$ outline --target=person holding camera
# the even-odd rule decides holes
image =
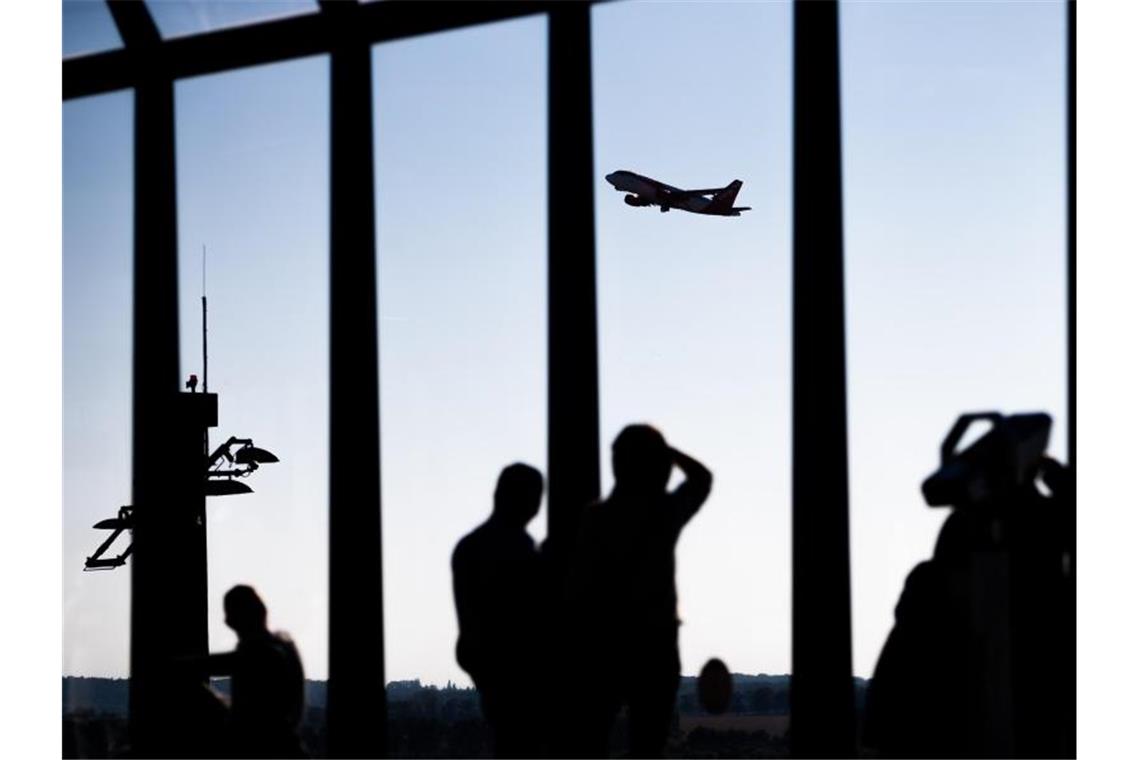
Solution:
[[[864,743],[883,757],[1072,757],[1075,753],[1075,548],[1074,544],[1075,506],[1072,471],[1045,455],[1052,420],[1044,413],[1005,415],[990,413],[962,414],[943,443],[941,467],[923,482],[922,491],[929,507],[951,507],[930,559],[919,563],[908,576],[895,611],[895,623],[882,650],[867,695]],[[967,430],[978,421],[988,421],[992,429],[963,451],[957,449]]]

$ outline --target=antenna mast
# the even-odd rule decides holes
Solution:
[[[206,247],[203,243],[202,264],[202,293],[201,297],[202,315],[202,342],[203,364],[203,393],[208,392],[208,365],[207,342],[207,309],[206,286]]]

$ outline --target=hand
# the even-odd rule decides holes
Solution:
[[[1041,471],[1042,479],[1054,498],[1071,498],[1073,479],[1071,468],[1065,466],[1050,457],[1044,456],[1041,463]]]

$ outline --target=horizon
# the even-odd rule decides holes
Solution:
[[[419,683],[424,687],[444,688],[447,684],[441,684],[425,681],[419,678],[388,680],[385,685],[387,687],[393,684],[410,683]],[[730,672],[730,675],[751,678],[791,678],[791,673],[778,674],[772,673],[744,673]],[[63,674],[61,678],[78,678],[123,681],[129,680],[130,676],[93,676],[69,674]],[[305,682],[312,682],[327,683],[327,679],[319,679],[306,677]],[[699,678],[699,673],[692,675],[682,673],[680,678],[688,678],[695,679]],[[465,685],[461,687],[453,681],[448,681],[451,685],[457,688],[474,688],[474,685]],[[212,676],[211,679],[227,679],[231,676]],[[858,676],[852,676],[856,680],[871,680]]]

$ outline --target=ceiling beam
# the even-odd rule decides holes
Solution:
[[[142,2],[109,2],[127,48],[65,59],[63,63],[63,100],[67,100],[133,87],[145,75],[157,68],[175,80],[330,52],[336,40],[335,31],[345,11],[337,9],[235,27],[150,43],[143,66],[139,62],[137,46],[148,39],[145,23],[158,32]],[[464,2],[454,0],[420,3],[391,0],[352,7],[352,23],[364,40],[373,44],[548,12],[556,3],[549,0],[533,0],[529,2]]]
[[[136,49],[156,46],[162,42],[161,35],[143,0],[119,0],[121,1],[107,3],[108,8],[127,49]]]

